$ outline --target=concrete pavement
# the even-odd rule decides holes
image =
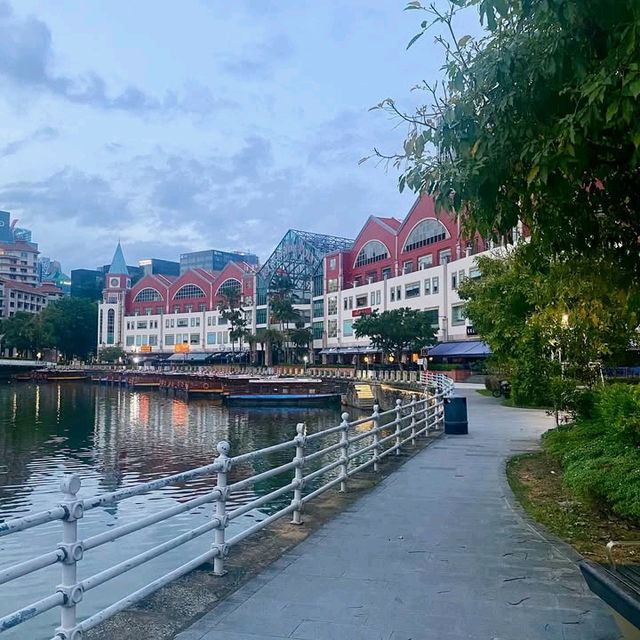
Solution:
[[[298,640],[612,640],[620,637],[611,619],[587,589],[576,567],[575,557],[565,545],[546,540],[513,505],[504,474],[504,461],[515,453],[536,448],[540,434],[552,424],[543,412],[503,408],[498,402],[469,390],[457,392],[469,399],[470,435],[443,437],[409,461],[351,507],[323,527],[178,636],[175,640],[268,640],[291,638]]]

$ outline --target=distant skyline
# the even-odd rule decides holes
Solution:
[[[148,0],[82,3],[76,0],[0,2],[0,205],[31,230],[43,254],[61,261],[65,271],[108,263],[120,238],[129,264],[148,257],[178,260],[180,253],[211,248],[254,252],[264,261],[288,227],[353,238],[369,214],[404,217],[415,198],[411,193],[398,194],[396,173],[359,160],[375,146],[391,152],[399,149],[407,129],[368,108],[389,96],[407,106],[425,97],[409,91],[416,83],[441,77],[442,52],[428,35],[407,52],[406,44],[419,28],[422,13],[404,10],[405,0],[296,1]],[[475,13],[468,13],[459,34],[479,31]]]

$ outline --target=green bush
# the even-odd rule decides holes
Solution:
[[[547,432],[543,440],[546,451],[558,459],[564,470],[564,480],[568,487],[598,507],[612,511],[620,516],[636,520],[640,519],[640,386],[612,385],[599,388],[592,396],[593,403],[590,414],[579,416],[574,424]]]

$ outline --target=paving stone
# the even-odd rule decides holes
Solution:
[[[584,585],[572,553],[559,545],[551,544],[527,523],[505,497],[511,495],[504,476],[504,461],[516,451],[535,449],[541,433],[552,425],[543,412],[506,409],[492,399],[468,393],[470,432],[468,436],[446,436],[413,458],[345,512],[327,524],[227,600],[176,638],[183,640],[259,640],[288,637],[300,640],[432,640],[575,640],[613,640],[620,636],[608,613]]]

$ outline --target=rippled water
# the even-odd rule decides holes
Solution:
[[[305,422],[310,433],[339,423],[339,408],[228,408],[208,399],[183,401],[155,392],[66,383],[35,385],[20,384],[0,386],[0,521],[51,507],[60,500],[59,483],[64,473],[75,472],[82,477],[81,497],[107,492],[213,462],[217,442],[225,438],[231,444],[231,456],[293,438],[297,422]],[[80,580],[209,520],[214,506],[209,504],[88,552],[78,566]],[[81,539],[114,526],[125,524],[209,490],[215,480],[206,478],[184,486],[172,487],[120,502],[113,506],[93,509],[78,523]],[[87,593],[78,608],[82,619],[208,549],[213,539],[213,531]],[[0,539],[0,569],[53,549],[61,538],[61,522],[54,522]],[[60,566],[53,566],[0,587],[0,617],[29,603],[51,594],[60,580]],[[51,638],[59,617],[57,609],[3,634],[2,638],[38,640]],[[290,481],[291,474],[259,483],[250,490],[233,495],[229,507],[244,503]],[[290,460],[294,451],[286,451],[235,470],[230,481]],[[248,513],[230,524],[230,535],[269,514],[269,508]],[[281,505],[291,500],[288,494],[281,499]]]

